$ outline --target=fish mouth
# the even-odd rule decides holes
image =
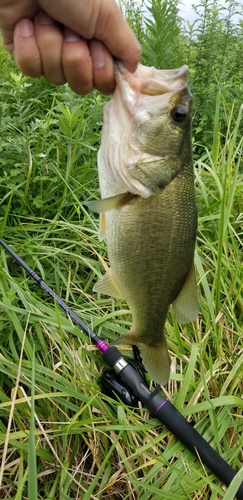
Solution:
[[[181,67],[176,69],[159,70],[154,67],[147,67],[139,64],[137,69],[133,74],[128,71],[121,62],[115,62],[115,75],[117,83],[119,86],[120,76],[127,81],[131,88],[143,94],[150,95],[160,95],[168,92],[181,90],[188,87],[187,83],[188,67],[186,64]]]
[[[123,97],[126,107],[132,112],[134,107],[143,109],[144,111],[149,110],[149,114],[160,114],[177,104],[186,102],[188,106],[192,99],[188,84],[188,66],[186,65],[176,69],[172,69],[160,70],[153,67],[146,67],[139,63],[137,70],[133,74],[128,71],[120,61],[115,61],[115,77],[117,86]]]
[[[191,97],[187,80],[188,67],[185,65],[178,69],[164,70],[158,70],[153,67],[148,68],[140,64],[135,73],[131,74],[120,61],[115,63],[116,88],[112,100],[105,105],[103,133],[105,137],[100,150],[98,160],[100,171],[105,172],[111,186],[116,186],[116,194],[128,192],[146,198],[150,197],[164,187],[176,173],[181,164],[179,160],[182,145],[185,132],[190,135]],[[170,157],[173,173],[164,174],[164,165],[163,154],[165,158]],[[171,135],[171,147],[166,145],[169,140],[167,134]],[[150,172],[151,164],[153,171],[151,176]],[[113,147],[108,147],[111,143]]]

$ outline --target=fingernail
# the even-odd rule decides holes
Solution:
[[[34,27],[32,22],[28,19],[24,19],[20,21],[19,22],[16,27],[16,29],[17,33],[24,37],[28,37],[34,34]]]
[[[75,42],[80,40],[81,38],[79,34],[72,30],[66,27],[65,26],[64,37],[65,35],[65,40],[69,42]]]
[[[54,22],[54,20],[44,11],[40,10],[37,16],[40,24],[46,25],[55,23]]]
[[[90,49],[92,60],[93,66],[99,68],[103,67],[105,64],[105,51],[104,47],[100,42],[96,41],[92,41],[91,43],[90,41]]]

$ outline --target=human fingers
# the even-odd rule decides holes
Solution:
[[[104,44],[96,40],[92,40],[89,44],[91,59],[92,57],[93,81],[94,87],[101,92],[105,94],[109,94],[112,93],[115,87],[114,68],[112,55],[111,54]]]
[[[39,51],[41,59],[42,73],[49,82],[56,85],[61,85],[65,83],[66,79],[62,67],[62,55],[63,35],[60,27],[45,11],[39,11],[34,20],[36,41]]]
[[[34,77],[38,77],[42,75],[42,67],[41,58],[38,46],[36,41],[34,24],[31,20],[27,19],[23,19],[17,23],[14,30],[13,41],[13,52],[15,59],[17,65],[22,72],[30,76]]]
[[[30,19],[34,17],[38,9],[37,1],[33,0],[0,0],[0,29],[2,36],[2,42],[5,49],[12,53],[14,49],[14,30],[16,23],[21,20],[26,18]]]
[[[78,94],[86,94],[90,92],[94,86],[103,93],[110,93],[113,91],[115,84],[113,76],[113,64],[112,57],[104,46],[98,42],[92,41],[88,46],[87,41],[81,38],[78,34],[67,28],[64,30],[64,39],[62,44],[62,34],[59,28],[49,16],[41,12],[35,17],[35,27],[29,19],[24,19],[20,21],[16,25],[14,36],[14,43],[15,47],[14,54],[17,65],[22,72],[33,77],[38,77],[44,74],[47,80],[56,84],[62,84],[67,81],[72,89]]]
[[[92,62],[87,41],[80,36],[79,34],[68,28],[65,28],[62,52],[62,65],[66,80],[73,91],[80,95],[84,95],[92,91],[93,87]]]
[[[14,44],[14,56],[18,66],[21,71],[29,76],[38,77],[44,74],[45,78],[52,84],[60,85],[66,82],[62,69],[62,63],[61,58],[63,37],[58,24],[45,13],[41,11],[34,17],[34,23],[28,19],[23,19],[17,23],[15,27],[13,40]]]
[[[104,45],[97,41],[91,41],[89,43],[75,32],[67,28],[65,30],[62,57],[62,64],[64,73],[69,86],[78,94],[87,94],[95,87],[102,92],[108,94],[114,90],[115,84],[113,73],[113,61],[111,55]]]

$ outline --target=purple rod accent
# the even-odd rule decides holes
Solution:
[[[155,413],[157,413],[167,402],[168,401],[163,401],[157,409]]]
[[[103,340],[99,340],[97,343],[98,348],[103,352],[106,352],[109,348],[109,347]]]

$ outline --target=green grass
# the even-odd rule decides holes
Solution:
[[[0,497],[4,499],[24,499],[173,500],[232,499],[237,488],[233,483],[227,493],[222,483],[187,450],[145,408],[131,409],[101,393],[98,380],[104,366],[101,356],[87,338],[25,274],[1,247],[0,312]],[[66,86],[58,90],[40,80],[35,82],[15,72],[5,79],[0,88],[1,137],[0,158],[2,173],[0,182],[1,198],[0,208],[1,236],[104,340],[110,342],[130,328],[131,318],[127,304],[107,297],[96,297],[91,288],[108,264],[105,244],[97,242],[98,219],[84,208],[82,201],[96,197],[98,188],[96,158],[99,145],[103,105],[106,99],[95,93],[85,98],[75,97]],[[171,379],[164,392],[169,399],[234,469],[238,470],[242,467],[243,317],[243,216],[242,141],[238,138],[241,110],[236,122],[219,94],[216,106],[213,144],[195,164],[195,174],[199,219],[196,265],[200,296],[200,315],[194,324],[179,327],[169,314],[167,324],[168,342],[172,363]],[[227,112],[228,130],[225,137],[220,134],[219,105]]]

